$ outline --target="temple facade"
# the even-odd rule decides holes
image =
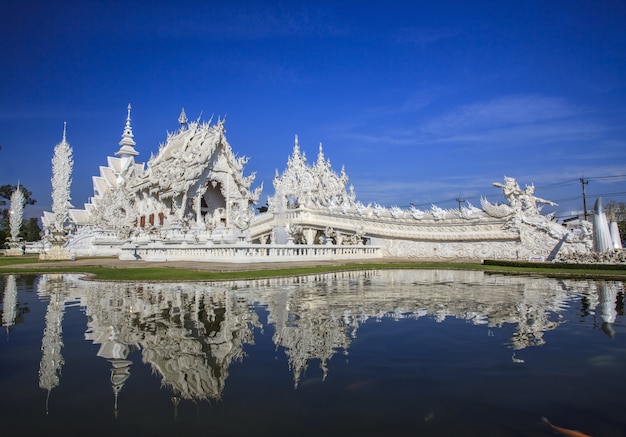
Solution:
[[[386,207],[376,203],[365,205],[358,200],[344,168],[338,173],[334,171],[320,144],[317,159],[310,165],[297,137],[285,171],[276,173],[273,183],[274,193],[268,198],[266,211],[255,214],[254,204],[258,202],[262,187],[251,188],[256,175],[243,175],[247,157],[237,157],[226,139],[224,122],[189,122],[183,109],[179,118],[179,128],[168,137],[146,164],[137,162],[129,105],[126,121],[118,149],[93,179],[94,194],[82,209],[70,209],[68,225],[71,230],[66,249],[77,256],[112,255],[127,260],[171,261],[180,260],[259,262],[306,260],[348,260],[392,257],[422,259],[471,259],[554,260],[592,251],[592,224],[584,222],[580,232],[573,232],[560,225],[549,215],[540,214],[542,205],[554,203],[534,195],[534,185],[519,186],[515,179],[505,177],[504,183],[494,182],[495,186],[502,188],[506,203],[496,204],[482,198],[480,208],[468,203],[452,210],[434,206],[427,210]],[[43,218],[45,229],[54,221],[54,214],[46,214]]]
[[[429,209],[386,207],[376,203],[365,205],[357,200],[353,185],[348,187],[348,178],[343,167],[340,173],[334,172],[320,145],[317,159],[314,164],[309,165],[296,137],[293,153],[288,160],[286,170],[280,175],[277,171],[274,181],[275,194],[268,200],[268,213],[253,217],[248,235],[251,241],[263,244],[268,242],[334,246],[370,246],[378,248],[377,255],[384,257],[427,259],[536,259],[551,260],[577,253],[587,253],[592,249],[591,223],[584,223],[582,232],[571,232],[556,222],[551,215],[541,215],[541,209],[544,204],[556,205],[534,195],[534,185],[527,185],[523,190],[514,178],[504,177],[504,183],[494,182],[494,186],[501,188],[508,203],[495,204],[482,197],[480,209],[468,203],[456,209],[444,209],[434,205]]]
[[[215,124],[198,120],[189,122],[183,109],[179,118],[179,129],[167,135],[166,141],[159,146],[158,154],[151,157],[147,164],[134,161],[138,154],[131,125],[130,105],[118,151],[107,159],[107,165],[100,167],[99,176],[93,176],[94,194],[82,209],[70,209],[69,220],[73,235],[67,246],[78,255],[119,255],[121,245],[133,238],[141,240],[184,239],[184,235],[193,233],[198,238],[202,236],[205,242],[212,238],[225,242],[233,242],[240,233],[247,228],[254,214],[253,206],[258,200],[262,187],[251,189],[255,174],[245,176],[243,169],[249,158],[235,156],[225,136],[224,120],[220,120]],[[42,219],[47,229],[53,217],[46,213]]]

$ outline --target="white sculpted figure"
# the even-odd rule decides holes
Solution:
[[[551,201],[547,200],[534,196],[534,184],[526,185],[525,189],[520,197],[522,208],[525,212],[532,214],[538,214],[541,208],[537,206],[537,203],[545,204],[553,206],[557,206],[557,204]]]
[[[386,208],[383,206],[375,202],[373,210],[375,215],[378,217],[379,217],[385,213],[386,212]]]
[[[124,184],[109,190],[100,199],[94,199],[94,205],[92,209],[92,215],[94,222],[106,229],[127,232],[133,227],[137,215],[136,210],[136,204],[134,196],[126,188]]]
[[[411,215],[412,215],[414,219],[419,220],[423,218],[425,213],[425,212],[417,208],[413,205],[411,205]]]
[[[440,220],[444,219],[447,211],[433,204],[431,207],[431,212],[433,216],[436,220]]]
[[[503,184],[495,182],[492,185],[503,189],[503,194],[508,201],[511,208],[516,212],[522,212],[528,215],[535,215],[539,213],[540,209],[537,205],[537,203],[546,204],[553,206],[557,206],[557,204],[548,200],[537,197],[534,194],[535,184],[527,185],[523,191],[514,178],[504,176],[505,183]]]
[[[366,206],[361,202],[360,201],[356,202],[355,207],[359,215],[364,215],[366,212],[369,206],[370,205]]]
[[[463,206],[461,207],[460,216],[463,218],[467,219],[471,219],[479,217],[483,213],[481,209],[475,207],[469,202],[467,202],[467,206]]]
[[[400,207],[396,206],[392,206],[390,212],[393,218],[403,218],[404,214],[404,212]]]
[[[523,193],[523,192],[514,178],[504,176],[505,183],[503,184],[497,182],[493,182],[492,185],[496,187],[502,188],[504,197],[506,198],[510,206],[516,210],[521,210],[521,206],[520,197]]]

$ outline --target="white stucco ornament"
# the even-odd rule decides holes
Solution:
[[[9,221],[9,227],[10,235],[7,239],[7,244],[9,248],[5,251],[5,255],[10,256],[23,255],[22,244],[22,239],[19,235],[22,226],[25,202],[25,198],[19,183],[19,181],[17,187],[10,197]]]
[[[301,153],[297,135],[292,154],[288,159],[286,170],[280,176],[277,171],[273,183],[275,191],[275,196],[284,196],[288,209],[299,206],[310,207],[325,207],[332,210],[336,209],[354,207],[355,196],[352,186],[349,193],[346,189],[348,177],[343,167],[339,175],[331,169],[330,160],[326,160],[320,143],[317,160],[314,165],[308,166],[305,153]],[[272,198],[269,204],[275,207],[282,203],[276,198]]]
[[[16,190],[12,194],[10,200],[9,220],[10,230],[10,242],[15,243],[19,241],[19,235],[23,219],[25,200],[21,187],[20,187],[19,182]]]
[[[64,123],[63,136],[61,142],[55,146],[54,153],[52,160],[52,211],[54,218],[51,231],[62,232],[68,217],[68,210],[72,207],[71,203],[70,190],[72,181],[71,176],[73,168],[73,152],[71,146],[66,140],[66,123]]]
[[[479,208],[467,203],[449,210],[435,205],[423,210],[412,206],[408,209],[376,203],[364,204],[358,200],[344,167],[338,172],[334,171],[320,143],[316,160],[309,164],[296,135],[292,153],[282,174],[277,169],[273,181],[274,193],[267,198],[267,210],[256,214],[254,208],[263,187],[251,188],[256,174],[243,175],[248,158],[236,156],[227,140],[224,119],[213,122],[189,121],[183,109],[178,118],[179,128],[170,134],[146,164],[135,161],[138,154],[131,124],[130,104],[119,147],[93,179],[94,194],[83,209],[69,209],[69,220],[76,231],[66,246],[76,255],[116,255],[125,260],[191,260],[249,262],[266,262],[321,259],[348,260],[393,257],[421,259],[483,259],[488,258],[518,260],[539,259],[553,260],[575,253],[588,253],[591,249],[591,233],[586,231],[574,234],[557,223],[552,216],[541,214],[542,206],[556,204],[536,196],[534,184],[522,189],[513,177],[493,184],[501,189],[506,203],[492,203],[483,197]],[[58,205],[69,203],[62,203],[60,188]],[[60,180],[56,187],[65,187]],[[70,172],[57,171],[61,176]]]
[[[62,141],[55,146],[52,161],[52,176],[51,180],[52,190],[52,213],[44,213],[42,220],[45,232],[45,238],[51,247],[40,254],[39,258],[47,260],[66,260],[73,259],[74,255],[65,247],[70,229],[74,227],[73,223],[68,223],[69,219],[69,211],[72,206],[70,202],[71,198],[70,196],[71,176],[73,168],[73,157],[72,149],[66,139],[66,123],[64,123]]]

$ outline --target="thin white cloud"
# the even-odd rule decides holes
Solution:
[[[420,130],[401,130],[390,128],[380,133],[366,133],[362,132],[345,134],[343,138],[349,138],[355,141],[371,144],[380,144],[400,146],[414,146],[452,144],[460,146],[466,145],[479,147],[483,150],[496,148],[505,148],[522,146],[530,147],[559,142],[577,142],[598,139],[610,129],[599,121],[589,120],[556,120],[546,122],[480,129],[476,128],[466,131],[456,130],[452,127],[447,131],[443,131],[436,135],[431,133],[427,134]]]
[[[571,104],[566,99],[533,94],[508,96],[456,107],[407,128],[406,118],[397,121],[392,110],[377,110],[378,119],[365,120],[359,127],[352,123],[349,129],[338,133],[336,141],[347,142],[353,150],[360,148],[371,151],[383,147],[398,146],[392,153],[401,153],[402,159],[395,164],[394,171],[381,178],[352,168],[349,173],[359,199],[367,203],[383,199],[386,205],[407,206],[410,201],[422,205],[447,201],[444,207],[454,207],[456,196],[474,200],[483,195],[498,202],[502,197],[501,191],[490,185],[506,176],[515,177],[521,185],[536,184],[539,196],[549,199],[575,199],[569,202],[575,204],[580,187],[576,185],[577,179],[585,174],[603,175],[624,174],[623,166],[613,164],[624,160],[626,145],[616,133],[619,123],[587,108]],[[552,188],[544,193],[539,187],[559,183],[571,179],[569,186]],[[399,104],[395,114],[410,114],[409,105]],[[466,160],[473,167],[459,176],[460,164]],[[414,114],[417,118],[425,111],[420,108]],[[455,156],[448,166],[444,164],[451,156]],[[399,108],[408,109],[402,113]]]
[[[427,209],[430,204],[455,203],[455,199],[460,196],[467,200],[471,200],[476,206],[476,201],[480,196],[494,193],[492,183],[503,178],[498,177],[480,176],[470,175],[466,176],[438,177],[436,180],[417,175],[410,180],[362,178],[358,176],[352,177],[350,183],[354,183],[357,199],[365,203],[372,202],[383,203],[387,206],[395,205],[406,207],[412,202],[424,209],[425,204]],[[495,193],[500,192],[496,189]]]
[[[444,28],[407,27],[403,27],[398,29],[392,37],[396,42],[403,43],[408,43],[423,46],[429,45],[456,36],[458,32],[450,29]]]
[[[600,122],[589,120],[558,120],[554,121],[519,125],[480,130],[478,128],[475,132],[459,133],[451,132],[445,135],[428,138],[422,137],[420,142],[433,144],[452,143],[460,144],[467,143],[478,144],[484,148],[497,146],[499,148],[503,148],[519,146],[532,147],[553,143],[576,142],[597,139],[609,129]]]
[[[449,110],[440,115],[435,115],[420,123],[416,123],[413,128],[406,128],[407,122],[405,117],[400,123],[403,128],[398,128],[391,111],[387,112],[388,119],[381,121],[382,114],[377,123],[365,122],[359,127],[354,125],[340,133],[339,137],[370,145],[421,146],[444,144],[478,147],[482,150],[513,147],[535,147],[547,144],[565,143],[569,142],[575,144],[584,141],[600,141],[612,130],[611,124],[601,120],[585,108],[570,104],[564,98],[535,95],[515,95],[459,106]],[[398,106],[405,113],[410,113],[410,105],[406,103]],[[421,116],[417,109],[414,118]]]
[[[534,124],[550,121],[567,119],[584,113],[582,109],[567,103],[564,99],[556,97],[549,97],[537,95],[517,95],[504,97],[484,102],[480,102],[455,108],[442,116],[433,119],[420,126],[420,131],[426,134],[440,135],[455,132],[481,131],[487,129],[498,129],[504,127]]]

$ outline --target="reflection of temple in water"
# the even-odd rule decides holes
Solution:
[[[258,324],[255,313],[250,310],[247,305],[227,297],[225,290],[215,290],[203,284],[172,285],[168,284],[147,284],[139,285],[120,283],[97,284],[89,283],[90,290],[81,297],[88,317],[88,330],[85,338],[101,345],[98,355],[110,360],[112,364],[112,381],[116,396],[129,373],[128,354],[134,350],[141,350],[143,363],[149,363],[153,371],[160,375],[163,384],[172,390],[174,398],[203,400],[220,398],[230,363],[243,358],[243,344],[251,342],[253,338],[251,329]]]
[[[324,378],[328,371],[327,363],[337,353],[347,354],[360,326],[368,320],[395,319],[428,317],[440,323],[451,317],[490,327],[514,326],[509,346],[514,350],[544,344],[543,333],[558,327],[560,313],[582,295],[590,312],[597,310],[608,335],[615,317],[615,304],[622,283],[587,281],[559,281],[549,278],[491,275],[476,271],[432,270],[383,270],[346,272],[298,277],[216,283],[103,283],[80,281],[76,275],[43,275],[39,283],[39,294],[49,299],[42,349],[40,386],[50,391],[59,384],[60,369],[63,364],[61,326],[65,302],[78,300],[88,318],[85,338],[101,346],[97,355],[111,362],[111,381],[115,402],[127,379],[132,376],[130,354],[136,350],[171,392],[175,403],[180,399],[199,400],[219,399],[224,388],[230,364],[245,358],[244,345],[254,344],[254,328],[263,329],[256,308],[265,308],[269,314],[267,324],[274,327],[273,342],[285,350],[296,387],[311,360],[319,360]]]

